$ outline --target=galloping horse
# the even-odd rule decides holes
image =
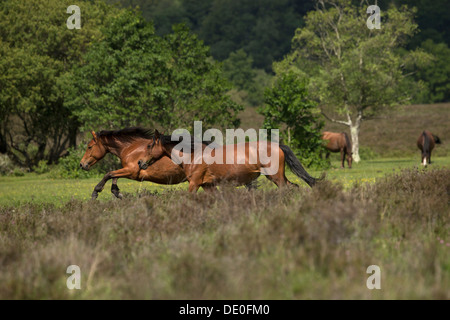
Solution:
[[[108,180],[113,179],[111,191],[118,199],[122,197],[116,181],[120,178],[125,178],[138,181],[148,181],[160,184],[173,185],[186,181],[186,176],[183,170],[168,157],[164,156],[159,159],[152,166],[145,170],[141,171],[137,163],[146,153],[149,140],[153,138],[153,132],[142,128],[126,128],[126,129],[115,131],[102,131],[98,134],[92,131],[93,138],[88,144],[87,150],[80,163],[80,167],[87,171],[107,154],[110,153],[120,158],[123,169],[108,172],[95,188],[92,194],[92,199],[96,199]]]
[[[420,136],[417,142],[417,147],[421,150],[422,154],[422,156],[421,160],[423,165],[426,166],[431,163],[431,153],[435,146],[435,144],[441,144],[441,142],[440,138],[434,135],[429,131],[425,130]]]
[[[347,161],[349,169],[353,168],[352,167],[352,146],[350,140],[348,136],[345,132],[342,133],[324,132],[322,136],[323,141],[324,139],[328,143],[324,146],[327,150],[326,158],[328,159],[330,155],[330,151],[335,153],[340,152],[341,154],[341,168],[344,168],[345,161],[345,157],[347,157]]]
[[[189,192],[195,192],[201,187],[206,190],[211,190],[219,183],[223,181],[228,181],[243,185],[250,183],[264,173],[268,179],[280,187],[288,185],[295,185],[288,180],[285,175],[285,164],[286,162],[293,172],[307,183],[311,187],[315,185],[316,179],[309,175],[291,150],[286,146],[265,141],[263,142],[249,142],[244,144],[230,145],[229,147],[234,150],[233,155],[232,164],[229,164],[227,155],[228,147],[226,146],[207,147],[203,150],[211,153],[207,157],[202,154],[200,160],[194,151],[189,154],[190,159],[189,163],[181,162],[177,159],[172,159],[177,161],[184,171],[189,183]],[[154,165],[161,157],[170,156],[178,151],[179,157],[184,157],[185,153],[180,150],[175,149],[177,142],[172,141],[166,137],[162,136],[156,131],[155,136],[152,142],[148,144],[146,156],[139,161],[139,167],[144,170]],[[264,148],[267,154],[276,155],[275,161],[276,169],[272,168],[272,159],[269,161],[262,161],[260,153]],[[207,161],[213,158],[220,161],[215,162]],[[248,161],[251,159],[255,161]]]

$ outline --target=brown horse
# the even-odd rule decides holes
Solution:
[[[424,166],[426,166],[431,163],[431,153],[434,148],[436,144],[441,144],[441,142],[440,138],[434,135],[429,131],[425,130],[420,136],[418,139],[417,144],[418,148],[421,150],[422,154],[421,161]]]
[[[250,183],[256,179],[263,173],[271,181],[279,187],[290,185],[295,185],[288,180],[285,175],[285,164],[286,162],[293,172],[307,183],[311,187],[315,185],[316,179],[308,174],[294,154],[287,146],[281,145],[266,141],[262,142],[251,142],[236,145],[208,147],[204,149],[200,159],[193,151],[188,156],[189,163],[179,161],[180,159],[174,159],[173,154],[178,154],[177,158],[186,156],[182,150],[176,149],[177,143],[160,135],[156,130],[155,137],[148,147],[146,156],[141,159],[138,164],[141,169],[145,170],[153,165],[159,159],[164,156],[170,156],[173,160],[178,162],[184,171],[189,183],[189,192],[195,192],[201,187],[206,190],[210,190],[223,181],[227,181],[243,185]],[[263,160],[261,156],[262,149],[266,155],[271,155],[270,161]],[[228,160],[232,157],[231,154],[235,155],[230,164]]]
[[[113,179],[111,191],[116,197],[121,198],[122,196],[116,182],[120,178],[125,178],[138,181],[148,181],[160,184],[171,185],[178,184],[186,181],[186,176],[183,170],[168,157],[162,157],[146,170],[141,171],[138,165],[138,160],[142,158],[146,153],[149,140],[153,138],[153,132],[142,128],[128,128],[123,130],[113,131],[102,131],[98,134],[92,131],[93,138],[88,144],[87,150],[80,163],[80,167],[87,171],[107,154],[110,153],[120,158],[123,169],[108,172],[95,188],[92,194],[92,199],[96,199],[108,180]]]
[[[330,151],[335,153],[340,152],[341,154],[341,168],[345,168],[344,167],[346,157],[347,159],[348,166],[350,170],[352,167],[352,146],[350,140],[348,136],[345,132],[342,133],[324,132],[322,136],[323,140],[328,141],[325,147],[327,151],[326,158],[328,159],[330,155]]]

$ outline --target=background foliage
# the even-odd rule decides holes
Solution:
[[[305,165],[309,166],[314,165],[325,165],[324,161],[320,156],[322,142],[321,137],[321,132],[323,128],[323,122],[320,117],[320,111],[315,103],[308,98],[307,91],[307,86],[305,82],[300,80],[294,72],[290,72],[280,76],[277,80],[273,87],[265,92],[265,107],[261,111],[265,118],[264,127],[267,129],[280,129],[280,134],[283,143],[296,150],[297,154]]]
[[[10,162],[28,170],[47,171],[46,167],[56,163],[80,142],[81,133],[86,129],[116,128],[131,125],[155,126],[167,131],[181,126],[190,128],[193,119],[205,121],[205,127],[238,126],[241,108],[264,107],[264,91],[275,83],[273,62],[280,61],[291,52],[293,38],[296,30],[305,26],[305,18],[316,6],[316,0],[299,1],[289,0],[276,1],[198,0],[112,0],[78,1],[82,14],[82,29],[69,31],[66,26],[68,0],[26,1],[4,0],[0,5],[0,153],[7,154]],[[378,3],[384,13],[393,5],[398,8],[404,4],[416,8],[413,18],[418,27],[409,41],[405,41],[395,54],[404,58],[417,49],[434,56],[427,67],[417,70],[405,68],[405,72],[411,73],[410,81],[402,84],[402,89],[412,88],[414,84],[421,84],[411,102],[418,103],[444,102],[449,100],[449,17],[446,13],[447,0],[437,0],[432,3],[422,0],[403,0]],[[361,1],[353,1],[352,5],[358,5]]]

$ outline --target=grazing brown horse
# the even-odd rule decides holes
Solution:
[[[340,152],[341,154],[341,168],[345,168],[344,167],[346,157],[347,159],[348,166],[350,170],[352,167],[352,146],[350,140],[348,136],[345,132],[341,133],[325,132],[321,135],[323,140],[327,141],[325,147],[327,151],[326,158],[328,159],[330,155],[330,151],[335,153]]]
[[[420,136],[417,142],[417,147],[421,150],[422,154],[421,161],[423,165],[424,166],[428,166],[426,165],[431,164],[431,153],[434,148],[436,144],[441,144],[441,142],[440,138],[434,135],[429,131],[425,130]]]
[[[235,182],[239,185],[244,185],[250,183],[259,177],[263,173],[271,181],[279,187],[290,185],[297,186],[287,179],[285,175],[285,164],[286,162],[293,172],[307,183],[311,187],[315,185],[316,179],[309,175],[291,150],[286,146],[265,141],[263,142],[247,142],[249,143],[226,146],[206,147],[200,159],[193,151],[188,155],[189,163],[181,162],[177,159],[171,158],[178,162],[184,171],[189,183],[189,192],[195,192],[201,187],[206,190],[211,190],[219,183],[223,181]],[[172,153],[177,146],[177,142],[174,142],[161,135],[156,131],[155,137],[148,147],[146,156],[141,159],[138,164],[141,169],[145,170],[155,164],[157,160],[164,156],[168,156],[173,157]],[[266,155],[274,156],[275,162],[271,157],[269,161],[262,161],[261,154],[262,149]],[[229,161],[227,156],[228,148],[233,149],[234,158]],[[176,149],[174,154],[178,153],[178,157],[184,157],[185,155],[182,150]],[[231,159],[231,151],[228,155]],[[215,161],[209,161],[214,158]]]
[[[138,181],[148,181],[160,184],[171,185],[178,184],[186,181],[186,176],[183,170],[177,165],[167,156],[162,157],[156,161],[152,166],[145,170],[139,170],[138,162],[147,152],[147,147],[149,140],[153,138],[153,132],[142,128],[128,128],[123,130],[113,131],[102,131],[98,134],[92,131],[93,138],[88,144],[87,150],[80,163],[80,167],[87,171],[107,154],[110,153],[120,158],[123,169],[108,172],[95,188],[92,194],[92,199],[96,199],[108,180],[113,179],[111,191],[118,199],[122,197],[116,181],[120,178],[125,178]]]

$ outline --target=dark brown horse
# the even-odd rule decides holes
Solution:
[[[268,142],[252,142],[227,146],[206,147],[200,159],[193,151],[187,157],[188,163],[179,161],[180,159],[174,159],[174,154],[178,154],[177,157],[185,157],[183,150],[175,149],[178,143],[162,136],[156,131],[154,140],[148,145],[147,154],[139,162],[139,167],[144,170],[154,165],[161,157],[168,156],[179,163],[189,182],[189,192],[195,192],[201,187],[206,190],[211,190],[220,182],[227,181],[242,185],[250,183],[263,174],[279,187],[290,185],[295,185],[288,180],[285,175],[285,162],[294,173],[312,187],[316,184],[316,179],[309,175],[291,150],[286,146]],[[272,158],[267,161],[261,157],[262,152]]]
[[[330,152],[338,153],[339,151],[341,154],[341,168],[344,168],[345,160],[346,157],[347,159],[348,166],[351,170],[352,166],[352,145],[348,136],[345,132],[341,133],[325,132],[321,135],[323,140],[327,141],[325,147],[327,151],[326,158],[328,159],[330,155]]]
[[[440,138],[434,135],[429,131],[425,130],[419,137],[417,143],[418,148],[422,151],[421,157],[421,161],[424,166],[426,166],[431,163],[431,153],[434,148],[436,144],[441,144],[441,142]]]
[[[152,166],[145,170],[139,170],[138,162],[147,152],[147,147],[150,139],[153,139],[153,132],[142,128],[128,128],[123,130],[113,131],[102,131],[99,133],[92,132],[93,138],[88,144],[87,150],[80,163],[80,167],[87,171],[107,154],[110,153],[120,158],[123,169],[108,172],[95,188],[92,194],[92,199],[96,199],[108,180],[113,179],[111,191],[118,198],[122,197],[116,182],[120,178],[125,178],[138,181],[148,181],[160,184],[169,185],[179,184],[186,181],[186,176],[183,170],[168,157],[164,156],[158,159]]]

